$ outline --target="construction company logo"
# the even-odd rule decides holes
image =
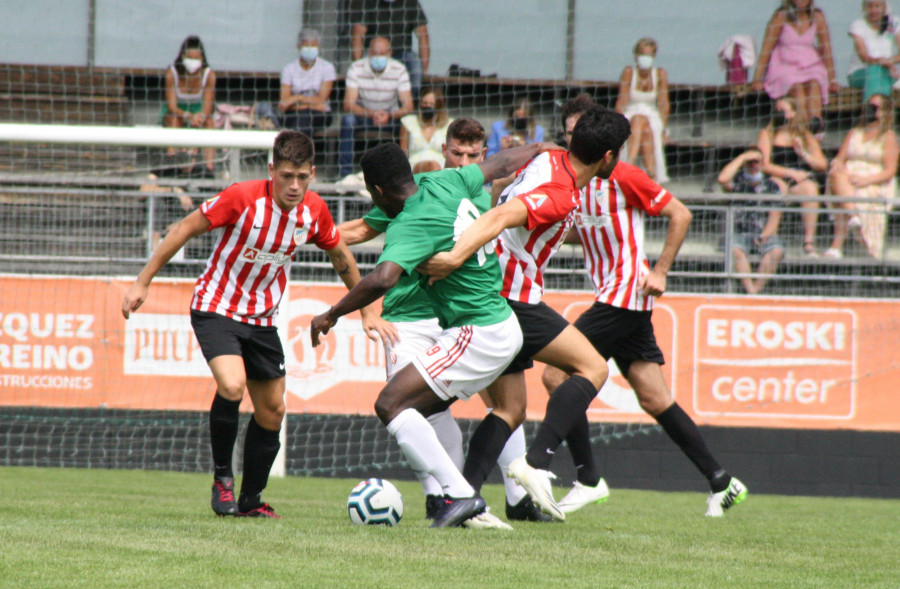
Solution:
[[[0,390],[20,387],[34,389],[92,389],[95,383],[90,373],[95,368],[94,345],[96,338],[96,317],[91,314],[23,312],[16,308],[0,307]]]
[[[264,252],[252,247],[248,246],[242,250],[240,257],[245,261],[249,263],[260,264],[273,264],[278,266],[282,266],[288,263],[292,257],[288,254],[279,252]]]
[[[329,309],[329,305],[318,299],[297,299],[291,301],[283,311],[287,311],[288,323],[285,350],[287,391],[293,395],[307,400],[346,381],[370,381],[383,384],[385,377],[385,359],[381,343],[369,339],[362,328],[362,320],[344,316],[326,335],[320,335],[320,345],[314,348],[311,343],[310,326],[313,317]]]
[[[125,346],[123,368],[123,373],[127,375],[208,377],[210,373],[191,326],[189,314],[162,314],[140,312],[132,315],[125,323]]]
[[[597,396],[590,406],[587,412],[599,415],[614,415],[631,416],[635,419],[642,420],[647,416],[640,406],[633,388],[621,373],[615,361],[611,359],[608,363],[609,375],[607,380],[598,392]],[[664,355],[666,362],[661,368],[665,379],[671,390],[674,399],[676,395],[677,353],[676,339],[677,333],[677,319],[674,310],[669,306],[656,302],[653,309],[652,321],[657,343]],[[593,301],[570,304],[562,314],[571,324],[585,311],[592,306]]]
[[[697,414],[768,418],[849,419],[853,417],[856,404],[856,347],[855,338],[856,316],[852,311],[836,309],[702,305],[695,312],[694,410]]]
[[[548,199],[547,195],[541,194],[531,194],[523,197],[526,202],[532,210],[536,210]]]

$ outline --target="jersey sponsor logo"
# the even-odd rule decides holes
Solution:
[[[607,214],[595,215],[589,215],[578,212],[575,216],[575,221],[577,225],[582,226],[588,225],[598,227],[607,227],[612,225],[612,221],[611,216]]]
[[[244,248],[241,253],[241,258],[247,262],[258,264],[272,264],[282,266],[290,261],[291,256],[287,254],[279,252],[261,252],[260,250],[248,246]]]
[[[526,202],[533,210],[537,210],[547,199],[547,196],[542,194],[532,194],[524,197]]]
[[[308,231],[308,227],[303,227],[301,228],[295,228],[293,237],[295,245],[303,245],[307,240],[306,236]]]

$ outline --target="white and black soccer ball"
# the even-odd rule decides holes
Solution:
[[[403,513],[403,503],[401,494],[391,482],[378,478],[370,478],[357,484],[349,495],[347,507],[350,520],[357,525],[372,525],[381,524],[391,526],[397,525],[400,521]]]

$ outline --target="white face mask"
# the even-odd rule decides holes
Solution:
[[[763,172],[760,170],[754,173],[750,172],[745,169],[744,171],[744,175],[747,181],[752,184],[756,184],[760,183],[763,179]]]
[[[201,59],[189,58],[183,58],[182,62],[187,72],[192,74],[197,72],[201,67],[203,63]]]
[[[651,68],[653,64],[654,58],[652,55],[643,54],[636,57],[636,61],[638,68],[643,70],[647,70]]]
[[[303,61],[307,63],[311,63],[315,62],[318,56],[318,47],[312,46],[304,46],[300,48],[300,57]]]

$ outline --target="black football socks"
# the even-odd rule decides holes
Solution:
[[[673,403],[670,407],[655,417],[657,421],[663,429],[708,480],[715,493],[727,488],[730,478],[713,456],[708,448],[702,435],[695,423],[683,410],[677,403]]]
[[[240,512],[247,512],[261,505],[260,497],[267,484],[269,473],[281,446],[280,442],[279,431],[264,430],[256,421],[252,415],[247,428],[244,448],[242,484],[238,502]]]
[[[469,484],[479,493],[483,484],[493,468],[512,432],[506,421],[490,412],[482,421],[470,439],[468,454],[465,461],[462,474]]]
[[[526,458],[528,464],[535,468],[549,470],[555,451],[580,419],[585,417],[585,412],[597,393],[591,381],[581,375],[572,375],[555,389],[548,402],[545,417],[538,429],[536,436],[527,453]]]
[[[233,477],[232,459],[234,446],[238,432],[240,401],[231,401],[224,398],[217,392],[213,400],[209,416],[209,425],[210,439],[215,472],[215,476],[219,478],[226,477]]]

